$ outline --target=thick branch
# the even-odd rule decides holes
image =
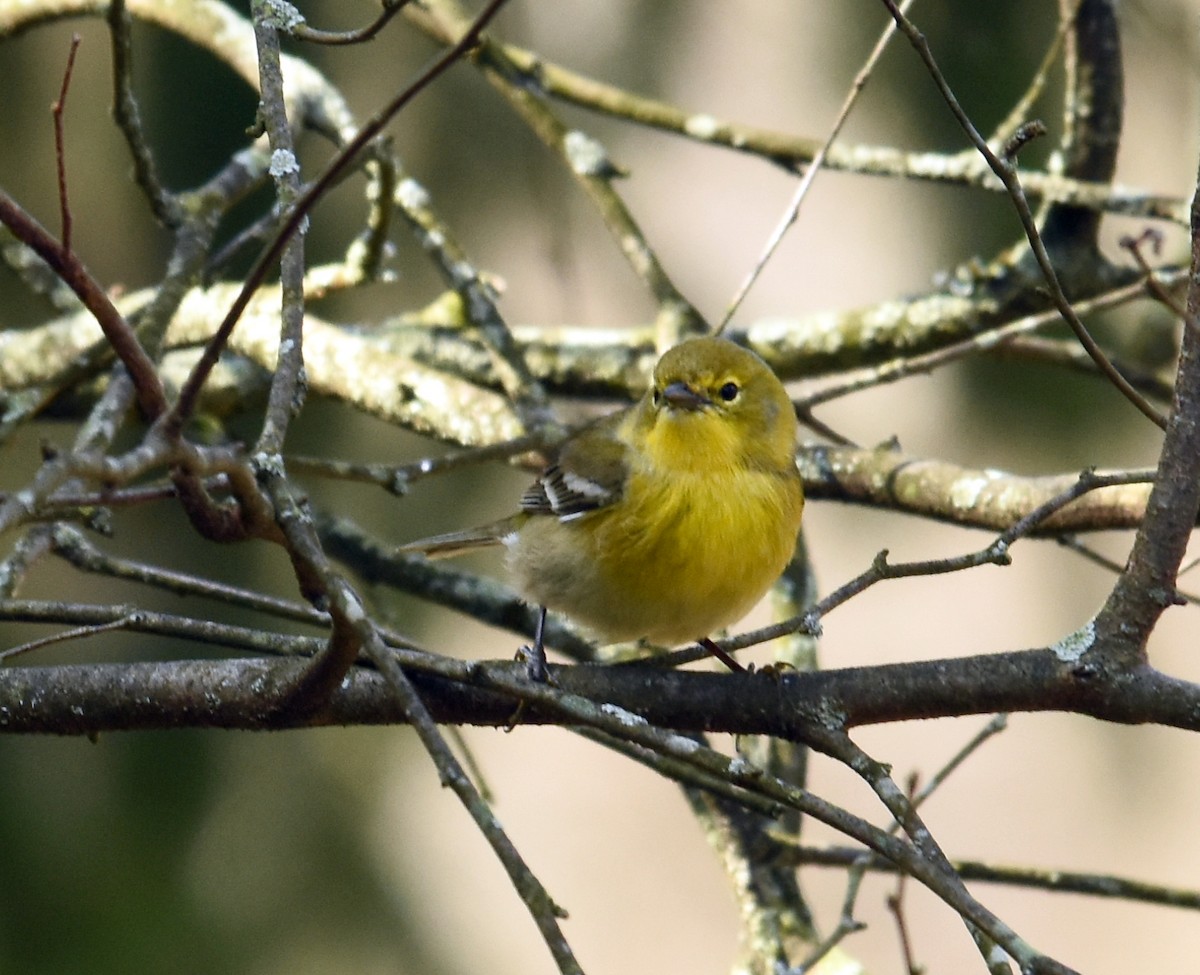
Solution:
[[[909,456],[890,444],[871,449],[852,447],[810,447],[801,452],[799,462],[808,498],[835,500],[902,512],[968,527],[1002,531],[1079,481],[1078,474],[1024,476],[991,469],[970,468],[947,461]],[[1074,532],[1135,528],[1140,524],[1150,492],[1149,475],[1146,483],[1130,483],[1096,488],[1043,520],[1030,534],[1043,536]]]
[[[1200,731],[1200,687],[1142,667],[1116,678],[1102,677],[1075,655],[1087,635],[1050,649],[820,672],[727,674],[664,670],[647,665],[584,665],[550,668],[554,688],[639,714],[655,725],[677,730],[765,734],[805,741],[813,726],[845,721],[847,726],[996,712],[1064,711],[1122,723],[1152,723]],[[8,668],[0,672],[0,731],[25,734],[92,734],[111,731],[211,727],[251,730],[279,730],[315,724],[355,725],[404,723],[404,714],[388,684],[375,671],[356,667],[331,697],[327,711],[314,718],[265,709],[272,688],[289,688],[308,662],[255,659]],[[524,670],[520,663],[447,664],[470,682],[429,674],[414,653],[407,671],[434,719],[442,723],[506,726],[513,718],[514,698],[486,687],[509,683]],[[521,724],[557,723],[531,704],[520,715]]]
[[[1187,300],[1187,321],[1184,328],[1173,403],[1168,422],[1153,489],[1148,501],[1145,518],[1137,535],[1126,567],[1096,620],[1099,633],[1119,635],[1123,642],[1116,645],[1123,649],[1116,662],[1135,666],[1144,659],[1147,641],[1162,612],[1179,600],[1175,593],[1175,578],[1195,526],[1200,500],[1200,334],[1193,325],[1200,313],[1200,175],[1192,206],[1192,259]]]

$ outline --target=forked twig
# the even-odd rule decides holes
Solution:
[[[1125,235],[1120,238],[1119,243],[1132,257],[1146,276],[1144,284],[1146,289],[1160,302],[1172,311],[1188,328],[1197,329],[1196,321],[1169,291],[1163,285],[1155,271],[1149,264],[1142,251],[1144,245],[1149,244],[1157,255],[1161,247],[1162,233],[1153,228],[1147,228],[1140,236]]]
[[[925,64],[940,93],[966,135],[1007,189],[1014,204],[1036,260],[1046,281],[1052,300],[1079,341],[1105,376],[1141,413],[1162,429],[1166,426],[1166,418],[1136,390],[1116,369],[1082,323],[1064,292],[1037,226],[1021,184],[1014,157],[1030,133],[1018,131],[1003,157],[996,154],[976,128],[957,99],[937,64],[925,36],[907,17],[894,0],[882,0]]]

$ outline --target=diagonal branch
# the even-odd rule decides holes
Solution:
[[[1052,300],[1078,339],[1104,375],[1140,412],[1161,428],[1165,427],[1165,419],[1115,368],[1079,318],[1063,290],[1059,277],[1037,226],[1020,181],[1015,162],[1015,152],[1007,152],[1003,158],[993,151],[960,104],[937,65],[926,38],[904,14],[893,0],[882,0],[919,54],[948,106],[973,145],[1004,184],[1013,201],[1038,265],[1047,283]]]

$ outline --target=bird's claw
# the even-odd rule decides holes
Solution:
[[[539,646],[524,645],[518,648],[515,659],[519,662],[524,662],[526,669],[526,673],[530,681],[543,684],[549,683],[549,678],[546,655],[544,649]]]

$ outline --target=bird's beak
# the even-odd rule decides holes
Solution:
[[[699,410],[710,404],[709,400],[682,381],[678,381],[667,385],[663,391],[664,399],[671,407],[691,411]]]

